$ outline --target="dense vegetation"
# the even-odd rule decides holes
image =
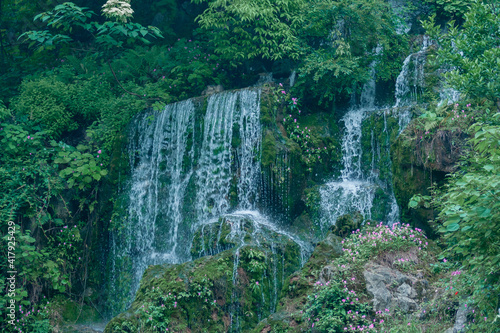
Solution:
[[[410,143],[430,141],[438,131],[465,132],[461,160],[442,183],[413,196],[405,209],[434,208],[429,222],[424,220],[439,246],[441,263],[423,260],[441,274],[461,270],[455,287],[483,318],[469,325],[478,332],[489,332],[498,327],[497,315],[500,304],[500,52],[500,5],[494,0],[409,1],[406,11],[419,13],[406,34],[408,23],[385,0],[217,0],[107,1],[48,1],[6,0],[0,2],[0,209],[1,242],[0,315],[7,319],[9,300],[15,298],[17,318],[23,317],[22,332],[47,332],[61,323],[62,313],[66,310],[75,321],[81,316],[96,316],[105,307],[100,289],[109,238],[113,208],[127,160],[121,147],[126,128],[133,116],[147,107],[160,109],[166,104],[201,95],[208,85],[223,85],[226,90],[254,85],[262,73],[271,73],[283,83],[294,70],[298,76],[294,86],[274,89],[277,102],[267,123],[274,124],[277,113],[295,118],[324,113],[338,120],[353,94],[360,94],[363,84],[371,78],[371,63],[375,64],[377,84],[393,88],[404,59],[415,46],[415,35],[426,33],[433,41],[428,67],[441,68],[446,85],[462,93],[458,104],[440,105],[436,92],[424,95],[419,116],[410,127],[413,131],[400,137]],[[346,311],[369,311],[364,304],[335,308],[339,312],[325,311],[346,295],[339,279],[307,303],[306,315],[317,319],[317,331],[328,332],[353,324],[371,328],[366,318],[346,318]],[[313,135],[299,138],[299,125],[284,122],[283,130],[297,149],[304,176],[311,178],[314,166],[324,160],[339,160],[338,142],[320,142],[325,150],[314,152],[321,139]],[[9,296],[11,270],[17,270],[15,297]],[[273,136],[265,136],[263,148],[273,157]],[[2,331],[18,331],[4,319],[0,325]],[[417,324],[412,323],[412,330],[419,333]],[[374,226],[362,232],[374,232]]]

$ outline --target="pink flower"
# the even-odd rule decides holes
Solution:
[[[102,151],[100,150],[98,150],[98,154],[101,154]]]

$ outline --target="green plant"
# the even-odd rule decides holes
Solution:
[[[435,24],[435,16],[422,23],[428,35],[436,41],[439,47],[436,58],[441,65],[449,66],[452,70],[444,74],[447,84],[457,90],[471,98],[481,99],[485,98],[497,104],[497,108],[500,112],[500,67],[497,62],[500,57],[500,50],[497,46],[500,33],[497,27],[500,25],[499,7],[482,1],[475,1],[470,5],[470,9],[464,14],[465,22],[461,27],[456,26],[453,20],[448,25],[448,33],[440,34],[440,27]]]
[[[379,69],[379,78],[383,80],[389,80],[396,77],[400,69],[400,59],[404,49],[405,37],[396,34],[397,18],[392,13],[387,3],[383,1],[352,0],[319,0],[310,2],[305,14],[305,20],[308,24],[303,25],[301,31],[301,37],[304,56],[299,68],[299,78],[296,86],[303,91],[303,97],[313,96],[319,99],[320,104],[326,104],[346,98],[359,90],[364,82],[368,81],[370,77],[370,64],[376,60],[382,60],[376,65]]]
[[[273,90],[272,91],[273,95],[278,103],[277,106],[282,108],[282,113],[284,114],[283,123],[289,138],[299,146],[301,152],[300,156],[302,163],[306,166],[308,171],[311,172],[314,165],[323,162],[323,160],[328,158],[334,153],[336,148],[332,142],[326,145],[317,135],[305,126],[300,126],[300,118],[301,114],[300,105],[300,100],[288,94],[281,85]]]
[[[303,23],[303,17],[300,12],[306,2],[302,0],[280,0],[276,1],[264,0],[259,0],[249,3],[243,0],[230,1],[216,0],[212,1],[204,0],[192,0],[195,4],[208,3],[208,8],[196,19],[201,27],[210,33],[215,52],[225,59],[236,65],[247,59],[261,58],[274,60],[289,57],[297,60],[301,52],[298,46],[297,30]]]
[[[80,190],[91,186],[92,181],[99,181],[101,177],[107,175],[107,171],[99,161],[105,160],[103,155],[101,156],[103,150],[98,150],[96,156],[86,151],[89,151],[89,147],[82,145],[78,145],[75,151],[72,147],[62,147],[62,151],[58,152],[58,158],[54,159],[54,163],[64,166],[59,175],[63,178],[67,178],[68,187],[71,188],[76,185]],[[60,146],[56,142],[52,142],[52,146],[56,147]]]
[[[460,18],[466,13],[469,8],[474,2],[474,0],[424,0],[433,6],[437,11],[444,12],[448,16]]]
[[[91,34],[95,39],[96,45],[106,49],[119,48],[125,45],[131,45],[138,41],[149,45],[150,41],[146,38],[162,38],[161,32],[156,28],[151,26],[145,27],[137,23],[127,22],[127,18],[131,17],[132,11],[127,1],[109,1],[103,7],[103,13],[106,17],[114,19],[115,21],[107,21],[101,24],[95,21],[88,21],[95,13],[89,10],[85,7],[80,7],[71,2],[66,2],[62,4],[55,6],[52,11],[42,13],[35,16],[34,21],[39,20],[49,28],[63,32],[54,34],[49,30],[37,31],[29,31],[22,34],[19,38],[30,41],[30,47],[36,46],[38,51],[54,49],[57,44],[74,42],[74,40],[69,34],[73,33],[73,30],[82,29]],[[113,6],[116,10],[111,10]]]
[[[376,332],[375,325],[369,321],[370,305],[363,303],[359,300],[360,297],[355,290],[350,290],[347,281],[332,280],[334,281],[329,281],[324,284],[318,283],[314,293],[308,296],[308,301],[304,316],[307,318],[309,327],[313,328],[322,332],[341,332],[347,330],[352,330],[353,327],[368,332]]]
[[[473,125],[472,129],[475,134],[470,141],[474,148],[466,158],[466,163],[460,171],[451,175],[443,193],[434,202],[440,209],[438,220],[441,224],[438,231],[442,232],[448,245],[443,254],[462,263],[462,269],[470,273],[462,276],[464,283],[471,286],[475,304],[489,320],[477,322],[478,327],[486,327],[491,324],[498,307],[498,294],[500,287],[498,266],[500,265],[500,246],[498,233],[500,217],[499,192],[500,178],[497,171],[500,167],[500,129],[498,125],[500,118],[500,112],[491,117],[496,124],[491,125],[479,123]]]

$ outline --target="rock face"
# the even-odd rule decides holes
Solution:
[[[433,209],[422,207],[409,211],[408,204],[414,194],[430,195],[429,187],[434,183],[440,185],[444,183],[446,174],[454,171],[463,151],[467,136],[459,129],[453,130],[438,130],[431,135],[426,135],[413,121],[394,142],[391,146],[391,152],[393,183],[394,190],[397,202],[400,208],[403,221],[408,222],[426,231],[428,235],[432,236],[432,230],[425,221],[435,218]]]
[[[370,262],[365,267],[363,272],[366,282],[366,287],[369,294],[373,296],[373,305],[374,311],[384,311],[387,309],[398,309],[404,312],[414,312],[419,309],[419,304],[426,292],[427,281],[420,276],[415,276],[408,274],[404,274],[398,270]]]

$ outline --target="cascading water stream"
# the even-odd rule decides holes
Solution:
[[[132,267],[117,267],[115,260],[112,264],[116,271],[129,271],[131,282],[129,304],[137,289],[144,270],[151,264],[180,263],[190,260],[190,249],[192,234],[198,225],[213,217],[218,217],[230,210],[229,191],[234,184],[239,207],[253,210],[258,199],[260,167],[259,159],[261,134],[260,120],[260,89],[248,89],[239,91],[216,94],[209,97],[202,125],[196,119],[196,107],[193,100],[167,105],[162,112],[143,112],[135,118],[131,125],[129,146],[131,171],[125,228],[113,235],[115,256],[122,264],[126,260]],[[239,175],[236,185],[233,172],[234,164],[238,164]]]
[[[422,47],[418,52],[411,54],[404,60],[402,69],[396,80],[395,93],[396,102],[395,103],[394,108],[399,108],[399,134],[404,130],[411,120],[411,106],[417,102],[418,96],[422,94],[422,90],[424,85],[424,67],[426,60],[426,53],[430,43],[429,38],[425,35],[423,38]]]
[[[340,179],[326,184],[320,189],[321,226],[323,230],[335,223],[338,218],[346,214],[360,213],[366,219],[372,219],[372,209],[377,190],[382,186],[392,199],[392,203],[388,204],[390,208],[384,219],[389,224],[394,223],[400,215],[390,184],[381,184],[375,171],[375,146],[373,129],[371,133],[371,146],[372,150],[370,174],[365,174],[363,170],[362,130],[362,125],[367,115],[380,111],[376,106],[375,93],[376,89],[375,72],[375,61],[371,65],[371,80],[364,85],[359,105],[350,109],[342,119],[345,126],[342,141],[342,156],[343,166]],[[387,132],[387,124],[384,112],[384,132]],[[382,48],[377,48],[376,55],[380,52]]]

